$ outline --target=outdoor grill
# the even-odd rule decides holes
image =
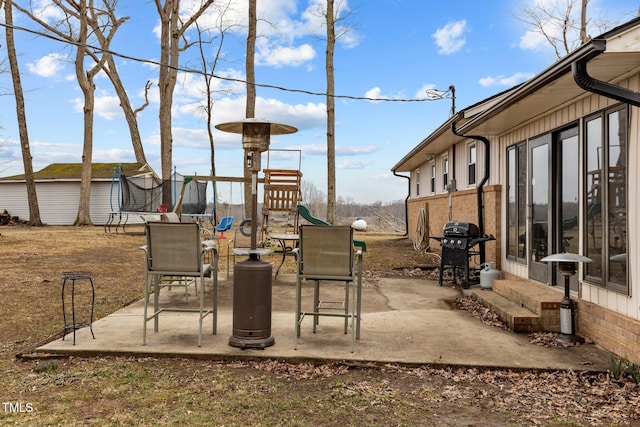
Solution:
[[[464,289],[469,288],[472,280],[475,281],[479,280],[476,273],[480,269],[471,269],[469,264],[471,257],[481,254],[475,247],[488,241],[496,239],[491,235],[481,235],[478,226],[472,223],[456,221],[451,221],[445,224],[443,232],[443,236],[429,236],[439,242],[441,247],[441,261],[439,279],[439,285],[442,286],[442,284],[445,268],[452,268],[453,284],[457,283],[458,276],[461,276],[461,284]],[[473,271],[473,277],[470,276]]]

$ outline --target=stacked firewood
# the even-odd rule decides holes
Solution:
[[[0,214],[0,225],[15,225],[25,223],[25,221],[21,221],[18,216],[11,216],[6,209]]]

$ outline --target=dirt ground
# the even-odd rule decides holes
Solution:
[[[107,233],[100,227],[44,227],[2,226],[0,230],[0,320],[0,367],[2,374],[0,425],[244,425],[289,426],[377,425],[416,426],[640,425],[640,391],[636,383],[605,373],[509,371],[433,366],[357,365],[345,362],[318,365],[296,364],[277,360],[258,362],[116,357],[76,358],[34,358],[33,348],[61,334],[60,271],[92,271],[96,286],[96,318],[101,318],[142,297],[143,286],[143,236]],[[409,240],[401,235],[358,233],[358,238],[367,242],[364,264],[366,282],[386,276],[422,275],[437,279],[437,257],[414,250]],[[293,269],[293,263],[285,263],[285,269]]]

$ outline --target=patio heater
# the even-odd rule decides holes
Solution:
[[[576,273],[577,269],[577,263],[581,262],[586,263],[593,261],[589,258],[577,254],[567,253],[557,253],[545,257],[540,260],[542,262],[558,262],[558,270],[564,278],[564,296],[560,303],[560,334],[556,337],[556,341],[567,344],[574,344],[584,342],[582,338],[576,335],[575,314],[575,303],[570,297],[570,277]]]
[[[287,125],[254,119],[246,119],[242,121],[224,123],[214,126],[221,131],[242,134],[242,143],[245,154],[245,167],[251,171],[251,247],[248,253],[248,259],[234,264],[233,310],[233,334],[229,340],[229,345],[242,348],[256,348],[263,349],[274,344],[275,340],[271,333],[272,275],[272,267],[270,263],[260,259],[261,255],[268,253],[257,247],[258,238],[257,233],[258,218],[257,211],[257,189],[258,173],[261,168],[261,153],[268,150],[270,142],[270,135],[295,133],[297,128]]]

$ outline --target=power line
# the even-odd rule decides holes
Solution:
[[[206,77],[211,77],[220,80],[245,84],[249,83],[243,79],[221,76],[214,73],[207,73],[203,71],[184,67],[174,67],[154,60],[136,57],[84,43],[81,43],[69,40],[47,33],[15,25],[10,26],[3,22],[0,22],[0,26],[29,33],[59,42],[89,49],[100,52],[131,61],[163,67],[167,67],[182,72],[202,75]],[[451,90],[444,91],[433,89],[429,89],[427,97],[423,98],[404,99],[402,98],[379,98],[348,95],[332,95],[334,98],[356,100],[363,100],[375,102],[426,102],[440,100],[453,97]],[[325,93],[302,89],[290,88],[264,83],[250,83],[258,87],[278,90],[288,92],[305,94],[315,96],[329,96]]]

